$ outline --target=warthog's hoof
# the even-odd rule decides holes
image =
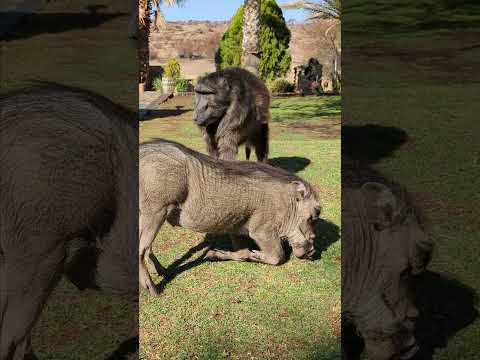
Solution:
[[[218,256],[217,251],[218,250],[212,249],[208,251],[203,258],[205,260],[210,261],[214,261],[218,260]]]
[[[156,285],[154,284],[152,280],[148,278],[148,279],[141,278],[140,281],[140,283],[141,287],[149,291],[150,295],[154,296],[158,296],[161,294],[158,289]]]
[[[143,287],[147,290],[148,290],[151,296],[155,296],[156,297],[160,296],[161,292],[160,293],[156,285],[152,282],[149,283],[144,285]]]

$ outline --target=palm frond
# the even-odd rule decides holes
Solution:
[[[322,0],[317,2],[302,0],[297,0],[279,5],[285,9],[304,9],[310,12],[309,20],[331,18],[339,19],[341,15],[341,0]]]
[[[167,24],[166,20],[164,17],[162,12],[157,8],[157,9],[154,14],[154,22],[153,20],[154,29],[158,31],[158,29],[162,29],[166,28]]]

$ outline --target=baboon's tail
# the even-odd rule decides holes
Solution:
[[[246,160],[249,160],[250,159],[251,151],[251,147],[250,149],[249,145],[247,145],[245,146]]]
[[[269,127],[268,123],[265,123],[261,125],[260,136],[255,148],[258,161],[260,161],[266,163],[268,158],[269,148]]]

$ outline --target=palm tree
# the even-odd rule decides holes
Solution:
[[[322,0],[315,2],[313,1],[300,0],[287,3],[281,5],[282,8],[289,9],[296,9],[303,8],[311,13],[310,19],[340,19],[341,15],[341,0]]]
[[[184,0],[139,0],[138,5],[138,34],[135,36],[138,40],[139,71],[139,83],[141,84],[147,81],[149,70],[149,40],[152,23],[152,14],[153,16],[153,21],[154,29],[157,30],[166,26],[166,22],[160,10],[160,5],[164,3],[169,6],[182,3]]]
[[[258,76],[259,74],[260,58],[261,54],[260,39],[260,20],[261,0],[245,0],[244,13],[243,33],[242,52],[242,67],[243,67]]]

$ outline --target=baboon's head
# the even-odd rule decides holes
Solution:
[[[219,73],[213,73],[200,79],[194,89],[195,93],[193,121],[199,126],[204,127],[220,122],[230,106],[230,85],[228,79],[227,79]]]
[[[287,235],[288,241],[295,256],[302,259],[312,259],[315,254],[314,239],[315,241],[315,224],[319,219],[322,209],[318,199],[318,195],[310,185],[299,181],[294,181],[290,184],[292,185],[295,199],[290,217],[289,232]]]

